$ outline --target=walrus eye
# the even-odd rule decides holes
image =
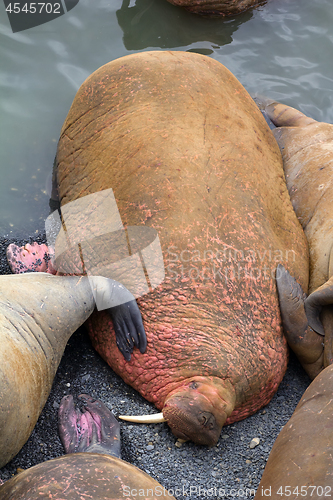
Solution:
[[[197,389],[198,387],[198,383],[194,381],[189,384],[189,388],[193,389]]]

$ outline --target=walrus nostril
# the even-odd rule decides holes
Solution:
[[[215,424],[215,416],[210,413],[206,412],[201,414],[200,415],[198,419],[201,425],[202,425],[210,430],[211,430],[214,428]]]

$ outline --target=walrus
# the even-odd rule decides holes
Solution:
[[[176,437],[210,446],[217,442],[223,425],[245,418],[269,402],[285,373],[287,361],[287,345],[282,331],[276,287],[276,263],[282,263],[307,292],[308,256],[306,239],[291,205],[284,178],[281,156],[273,135],[253,100],[234,76],[219,62],[196,53],[159,51],[139,53],[118,59],[101,67],[86,80],[78,91],[62,128],[57,150],[54,175],[64,224],[61,239],[66,240],[66,228],[70,226],[70,237],[77,247],[82,240],[105,263],[109,257],[115,265],[112,246],[107,250],[106,237],[96,238],[89,226],[92,219],[94,228],[114,227],[117,232],[116,217],[128,233],[130,228],[148,228],[157,231],[164,262],[164,279],[157,285],[150,283],[146,292],[136,296],[147,337],[147,352],[140,356],[135,352],[127,363],[115,349],[115,338],[111,321],[104,311],[94,313],[87,324],[94,347],[116,372],[160,410]],[[96,200],[86,203],[90,196],[111,191],[118,210],[99,210]],[[130,288],[132,276],[120,266],[120,275],[116,279]],[[151,251],[152,260],[145,260],[148,275],[158,255]],[[88,268],[78,252],[82,270]],[[62,266],[62,254],[58,252],[58,265]],[[100,225],[94,213],[100,213]]]
[[[85,404],[83,412],[75,408],[73,396],[69,395],[62,399],[59,410],[59,431],[66,455],[45,462],[21,472],[0,486],[0,500],[36,500],[42,498],[80,500],[84,498],[90,498],[96,500],[112,500],[144,498],[155,500],[162,498],[170,500],[176,500],[161,485],[147,474],[136,467],[120,459],[120,428],[119,423],[109,409],[100,400],[94,400],[90,395],[82,395],[78,397]]]
[[[183,7],[190,12],[208,16],[233,16],[239,14],[257,6],[265,4],[267,0],[238,0],[234,1],[226,0],[215,0],[211,1],[205,0],[167,0],[172,4],[178,6]]]
[[[29,437],[35,425],[49,395],[55,374],[69,338],[87,319],[94,309],[100,293],[105,294],[109,286],[112,292],[113,284],[106,278],[97,277],[55,276],[43,272],[0,276],[0,288],[1,292],[0,307],[0,468],[17,454]],[[119,327],[120,345],[128,345],[128,317],[120,312],[127,308],[126,302],[130,297],[126,291],[124,305],[116,306],[115,310],[121,313],[116,320]],[[142,325],[137,345],[142,352],[145,348],[146,340]],[[134,316],[134,322],[140,326],[141,317]],[[123,328],[123,336],[120,332]]]
[[[301,363],[311,378],[315,377],[322,369],[333,362],[333,314],[332,310],[333,296],[333,230],[332,226],[333,198],[332,170],[333,166],[333,125],[317,121],[290,107],[268,99],[260,98],[258,102],[259,107],[265,112],[276,127],[273,132],[282,154],[287,185],[295,212],[302,225],[309,244],[310,266],[309,293],[308,299],[288,272],[284,272],[278,284],[283,322],[289,344],[297,355]]]
[[[319,374],[306,390],[289,421],[285,425],[276,440],[270,454],[260,483],[255,498],[280,498],[287,497],[293,500],[303,497],[318,499],[332,496],[333,482],[333,401],[332,397],[333,387],[333,366],[329,365]]]

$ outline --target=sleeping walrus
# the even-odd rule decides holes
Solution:
[[[159,408],[175,436],[211,446],[217,442],[223,425],[245,418],[269,402],[283,377],[287,362],[287,348],[282,329],[276,287],[276,265],[282,263],[306,291],[308,276],[308,256],[305,236],[292,208],[284,178],[281,155],[273,135],[253,100],[234,76],[219,62],[199,54],[182,52],[143,52],[123,57],[100,68],[85,81],[77,93],[61,131],[54,171],[54,192],[58,191],[62,214],[62,227],[57,260],[58,269],[65,269],[68,261],[64,242],[68,241],[81,264],[81,272],[89,274],[94,252],[99,275],[111,261],[115,275],[107,276],[125,284],[137,299],[148,341],[146,354],[135,352],[127,362],[118,350],[110,316],[104,311],[95,311],[88,323],[91,339],[98,352],[123,379]],[[98,198],[109,194],[118,210],[99,209]],[[143,243],[140,238],[132,245],[133,228],[146,229],[148,240]],[[164,269],[159,269],[159,249],[163,257]],[[114,248],[124,241],[123,252]]]

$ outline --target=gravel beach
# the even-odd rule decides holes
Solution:
[[[148,473],[159,482],[177,498],[190,498],[194,500],[203,498],[224,499],[253,497],[275,439],[292,414],[303,393],[309,384],[310,380],[295,357],[291,354],[287,372],[276,394],[268,405],[251,417],[223,428],[218,444],[211,448],[198,446],[191,443],[179,444],[165,423],[148,425],[121,423],[122,449],[122,458]],[[85,329],[81,327],[70,339],[57,373],[51,393],[32,435],[17,456],[8,464],[0,470],[0,478],[4,481],[13,476],[19,468],[26,469],[41,462],[63,455],[63,449],[58,435],[57,422],[57,412],[62,396],[69,394],[77,395],[85,393],[100,399],[113,411],[115,415],[153,413],[157,410],[117,376],[93,349]],[[36,240],[43,241],[43,236],[23,240],[18,237],[1,237],[0,242],[0,274],[10,274],[5,255],[5,250],[9,243],[15,242],[21,244]],[[255,448],[250,448],[250,443],[253,438],[259,438],[260,442]]]

